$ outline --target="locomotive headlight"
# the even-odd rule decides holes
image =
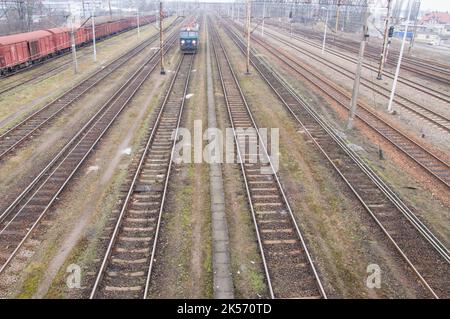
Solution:
[[[181,40],[181,44],[184,44],[185,42],[185,40]]]
[[[196,44],[196,40],[192,40],[192,44],[196,45],[194,44]]]

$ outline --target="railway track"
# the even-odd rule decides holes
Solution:
[[[450,282],[450,251],[420,220],[414,213],[366,163],[357,153],[350,149],[342,136],[310,106],[296,94],[293,88],[281,78],[279,74],[263,61],[255,52],[251,52],[251,63],[280,100],[296,122],[300,125],[319,151],[344,181],[360,203],[385,235],[388,241],[415,274],[431,297],[438,298],[450,298],[450,293],[448,289]],[[242,40],[231,30],[222,24],[226,32],[245,55],[246,49]]]
[[[57,74],[69,65],[73,63],[71,60],[69,61],[62,61],[58,65],[54,66],[51,70],[38,70],[42,72],[37,72],[24,79],[17,79],[13,81],[6,83],[1,83],[0,90],[0,95],[13,90],[25,84],[34,83],[40,82],[53,76]],[[88,55],[86,53],[81,56],[84,57]],[[0,81],[4,81],[4,79],[0,78]],[[28,71],[31,69],[24,69]],[[57,57],[62,57],[61,55]]]
[[[450,134],[450,120],[444,115],[434,111],[406,97],[396,93],[395,101],[396,105],[420,117],[424,120],[440,128]],[[317,56],[290,42],[279,37],[275,37],[273,33],[266,31],[265,34],[270,36],[288,47],[293,49],[296,51],[301,53],[314,60],[345,76],[350,80],[354,80],[354,76],[353,71],[333,63],[320,56]],[[363,76],[361,78],[361,85],[386,98],[389,99],[390,95],[389,89]],[[274,46],[264,41],[266,46],[274,49]]]
[[[136,166],[132,168],[133,175],[131,181],[127,187],[127,195],[119,206],[120,213],[115,224],[114,229],[89,298],[147,298],[149,291],[154,259],[162,215],[165,204],[175,147],[176,138],[172,138],[173,133],[177,136],[182,116],[193,63],[195,55],[182,55],[174,75],[161,105],[147,141]]]
[[[441,84],[450,85],[450,72],[447,65],[443,64],[432,63],[432,62],[409,57],[405,55],[402,65],[402,69],[406,70],[419,76],[437,82]],[[358,52],[359,43],[352,41],[348,41],[335,37],[331,44],[336,47],[352,53],[357,54]],[[380,51],[373,47],[368,46],[367,51],[368,56],[374,61],[378,61],[380,56]],[[395,67],[397,63],[398,53],[390,50],[386,64]],[[298,30],[298,33],[311,39],[312,38],[322,41],[322,35],[318,35],[314,32],[310,32],[305,30]],[[327,45],[331,45],[329,41]]]
[[[43,70],[24,79],[17,79],[15,80],[0,86],[0,95],[15,89],[25,84],[38,82],[48,78],[58,73],[62,69],[72,64],[72,59],[67,61],[62,61],[52,68]],[[4,80],[24,72],[32,70],[34,68],[40,69],[48,63],[54,60],[57,60],[71,54],[71,49],[65,52],[43,61],[38,63],[31,64],[30,66],[20,69],[13,73],[8,74],[0,77],[0,81]],[[134,30],[132,29],[124,30],[113,35],[96,40],[97,44],[105,40],[129,31]],[[80,57],[78,51],[77,53],[78,58],[79,58],[91,55],[91,53],[82,53]],[[88,44],[81,47],[87,47],[91,46],[91,42]]]
[[[420,145],[403,133],[385,121],[373,111],[371,107],[362,101],[359,101],[356,116],[364,123],[391,144],[408,157],[432,177],[436,181],[447,187],[450,187],[450,167],[448,163],[437,155]],[[327,78],[318,74],[310,67],[300,63],[291,58],[285,53],[279,49],[271,46],[271,53],[277,53],[272,55],[301,77],[335,101],[347,111],[350,105],[351,95],[345,90],[335,84]],[[263,46],[267,46],[267,44],[261,42],[257,37],[252,37],[256,42]]]
[[[242,174],[247,192],[247,196],[257,236],[259,248],[263,263],[269,291],[272,298],[326,298],[326,294],[323,288],[315,267],[281,184],[278,176],[270,160],[265,145],[256,141],[261,141],[258,129],[241,89],[224,48],[218,36],[213,32],[212,42],[230,122],[234,132],[234,137]],[[255,154],[245,153],[246,145],[249,150],[253,149],[246,144],[247,137],[250,143],[258,144],[256,153],[269,160],[266,162],[256,158]],[[254,129],[255,134],[249,136],[243,131],[250,128]]]
[[[403,60],[405,64],[404,68],[409,71],[433,80],[446,84],[450,84],[450,78],[449,65],[445,65],[422,59],[415,57],[414,58],[406,55]],[[335,46],[354,53],[358,53],[359,43],[341,40]],[[398,51],[392,50],[389,53],[386,63],[394,68],[397,63],[399,55]],[[378,49],[370,46],[368,48],[368,55],[372,60],[376,61],[380,58],[380,53]]]
[[[125,53],[98,70],[76,85],[41,108],[33,112],[17,124],[10,128],[0,135],[0,162],[9,154],[17,149],[24,141],[37,136],[38,131],[44,127],[64,111],[68,109],[79,99],[86,94],[94,89],[102,80],[106,79],[109,75],[128,62],[132,58],[141,52],[152,43],[158,39],[159,35],[154,35],[147,40]],[[176,25],[175,20],[166,30],[172,29]]]
[[[441,90],[438,90],[426,85],[423,83],[413,79],[400,75],[398,79],[399,83],[409,86],[421,92],[428,94],[433,97],[450,104],[450,94],[445,92]],[[316,48],[321,49],[322,45],[313,40],[310,40],[306,35],[300,36],[294,33],[288,35],[292,38],[307,44]],[[331,53],[336,56],[344,60],[354,63],[356,57],[329,47],[327,47],[327,52]],[[364,67],[374,72],[378,72],[378,69],[369,62],[363,62]],[[394,73],[385,69],[383,72],[383,75],[392,79],[394,78]],[[371,58],[378,62],[379,57],[379,53],[377,58]]]
[[[159,61],[159,49],[141,65],[114,94],[62,149],[35,178],[0,215],[0,274],[4,271],[19,250],[37,226],[80,167],[90,155],[94,148],[112,125],[117,118],[125,108],[144,82],[158,65]],[[177,38],[177,32],[173,32],[166,41],[164,50],[165,54],[175,45]]]

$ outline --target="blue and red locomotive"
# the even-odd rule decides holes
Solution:
[[[198,24],[194,21],[191,21],[187,26],[180,29],[180,50],[184,53],[191,53],[195,54],[197,52],[199,44],[199,28]]]

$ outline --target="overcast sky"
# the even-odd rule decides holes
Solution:
[[[450,13],[450,0],[422,0],[421,3],[421,8],[425,10],[432,10],[445,11],[449,11]]]
[[[450,11],[450,0],[421,0],[421,7],[423,10],[427,10]],[[206,2],[231,2],[234,0],[201,0],[199,1]]]
[[[424,10],[429,10],[446,11],[450,12],[450,0],[421,0],[421,9]],[[200,0],[200,2],[233,2],[233,0]],[[183,1],[194,1],[192,0],[180,0]],[[404,5],[406,6],[407,2],[405,1]],[[168,0],[171,1],[176,1],[174,0]],[[245,0],[240,0],[243,1]]]

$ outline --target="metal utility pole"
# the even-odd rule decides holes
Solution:
[[[108,4],[110,17],[112,17],[112,13],[110,0],[108,0]]]
[[[247,39],[247,48],[246,74],[250,74],[249,70],[250,64],[250,37],[251,29],[250,31],[251,25],[250,26],[251,18],[251,0],[246,0],[246,19]]]
[[[231,3],[231,20],[234,21],[234,12],[235,8],[234,3]]]
[[[404,45],[405,45],[409,22],[411,12],[412,2],[410,2],[408,6],[408,13],[405,26],[402,42],[399,54],[399,57],[393,82],[392,90],[391,93],[388,105],[388,111],[389,113],[393,113],[393,101],[395,94],[396,87],[398,79],[401,63],[404,49]]]
[[[238,24],[240,20],[240,5],[238,4],[237,18]]]
[[[262,37],[264,37],[264,28],[265,16],[266,4],[265,0],[263,0],[263,7],[262,18],[261,33]]]
[[[364,15],[364,21],[362,38],[361,40],[357,65],[352,95],[349,114],[347,126],[349,130],[353,128],[353,122],[356,111],[357,102],[358,98],[360,81],[363,59],[365,47],[368,36],[368,30],[367,23],[369,14],[366,7]]]
[[[73,60],[74,74],[77,74],[78,72],[78,68],[76,50],[75,36],[73,16],[70,17],[71,31],[71,46],[72,56]]]
[[[409,44],[408,53],[410,53],[415,41],[415,38],[417,30],[417,26],[418,18],[420,11],[420,7],[421,3],[420,0],[415,0],[414,2],[415,18],[413,30],[413,34]]]
[[[388,41],[389,41],[388,36],[389,25],[390,17],[390,12],[392,0],[388,0],[387,7],[387,12],[385,22],[385,27],[383,40],[382,51],[380,55],[380,59],[377,77],[378,80],[381,80],[382,78],[383,69],[384,65],[386,59],[385,58],[387,53]]]
[[[290,33],[290,37],[292,37],[292,28],[293,12],[293,6],[292,6],[290,11],[289,14],[289,23],[290,31],[289,29]]]
[[[163,6],[162,1],[160,1],[159,6],[159,22],[160,42],[160,74],[164,75],[165,73],[164,66],[164,62],[163,55],[164,57],[163,46]]]
[[[85,18],[85,2],[86,1],[82,0],[82,8],[83,18]]]
[[[337,4],[336,15],[335,31],[336,33],[338,32],[339,20],[340,12],[341,0],[338,0]]]
[[[94,6],[92,6],[91,13],[92,30],[93,42],[93,54],[94,62],[98,61],[97,60],[96,45],[95,27],[95,20],[94,16],[95,12]]]
[[[326,19],[324,29],[324,34],[322,48],[322,54],[324,54],[326,41],[327,28],[328,22],[328,8],[324,7],[321,7],[322,11],[324,8],[326,11]]]
[[[140,20],[139,13],[139,9],[137,6],[137,35],[139,40],[140,34]]]

